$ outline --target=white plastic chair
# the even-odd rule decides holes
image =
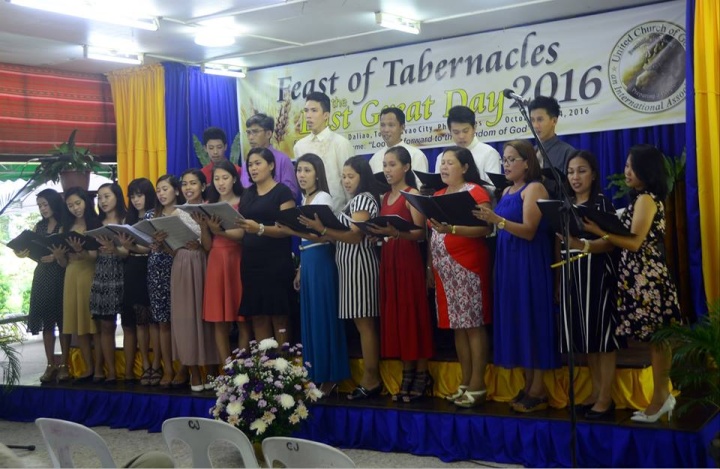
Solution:
[[[74,445],[90,447],[98,457],[102,468],[116,468],[117,466],[104,439],[93,430],[81,424],[63,420],[46,418],[38,418],[35,422],[41,432],[49,453],[54,468],[75,468],[70,447]]]
[[[288,468],[327,468],[331,467],[356,468],[355,463],[343,452],[329,445],[305,439],[289,437],[268,437],[262,441],[263,453],[268,467],[273,467],[276,460]]]
[[[217,441],[226,441],[236,446],[239,449],[245,468],[260,468],[252,444],[245,434],[235,427],[224,422],[203,418],[179,417],[165,420],[162,427],[162,433],[169,450],[171,451],[171,444],[173,440],[179,440],[190,446],[192,454],[192,467],[197,468],[213,467],[209,457],[209,451],[211,444]]]

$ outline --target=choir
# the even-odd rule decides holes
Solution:
[[[29,326],[34,333],[60,327],[64,361],[57,367],[51,359],[41,381],[69,380],[67,348],[70,334],[77,334],[84,368],[72,370],[78,381],[115,382],[114,336],[118,314],[124,331],[126,362],[124,378],[143,385],[190,386],[193,392],[208,389],[207,374],[215,374],[231,352],[231,335],[236,329],[238,348],[247,348],[251,339],[301,337],[311,376],[326,395],[350,375],[344,320],[352,320],[360,335],[362,377],[348,399],[366,399],[383,391],[379,365],[381,357],[401,360],[404,368],[395,401],[411,402],[432,394],[433,382],[427,363],[433,356],[432,324],[426,288],[434,288],[438,327],[453,330],[462,383],[447,398],[460,408],[481,405],[487,395],[485,376],[487,364],[525,370],[525,386],[510,404],[517,413],[546,409],[549,403],[543,373],[560,366],[560,354],[570,349],[587,356],[594,389],[580,410],[591,420],[609,416],[614,408],[610,393],[615,371],[615,351],[625,346],[625,337],[646,341],[660,325],[679,319],[678,299],[660,248],[664,235],[663,201],[667,191],[662,154],[649,144],[630,149],[625,174],[633,199],[620,220],[629,234],[612,233],[586,218],[582,233],[564,247],[539,210],[538,202],[549,197],[536,147],[524,139],[506,142],[500,162],[509,185],[497,193],[484,181],[469,139],[445,150],[438,158],[437,169],[445,186],[431,197],[467,192],[476,204],[469,217],[454,225],[416,208],[404,194],[418,194],[411,153],[402,140],[382,153],[382,174],[388,185],[380,185],[365,156],[348,157],[339,168],[326,166],[327,154],[295,154],[296,181],[302,196],[297,207],[292,188],[278,180],[276,154],[264,145],[250,150],[242,164],[246,188],[236,167],[213,147],[227,148],[218,128],[205,140],[215,156],[208,167],[160,177],[154,186],[147,178],[133,180],[127,188],[128,204],[120,186],[106,183],[97,192],[99,215],[83,189],[68,189],[63,200],[52,190],[37,195],[41,218],[36,233],[84,233],[94,229],[176,216],[191,231],[191,239],[178,247],[169,243],[170,233],[158,230],[147,243],[126,234],[97,236],[99,247],[87,245],[75,235],[39,262],[33,285]],[[561,169],[574,204],[616,215],[611,203],[601,195],[597,158],[587,151],[573,151]],[[654,391],[650,406],[632,419],[651,423],[672,410],[676,402],[668,390],[669,348],[652,344]],[[228,203],[237,213],[232,227],[218,217],[179,209],[185,204]],[[565,248],[582,255],[556,275],[550,267]],[[335,211],[335,223],[300,210],[315,206]],[[277,222],[287,210],[299,210],[294,226]],[[291,237],[302,237],[298,257],[293,254]],[[330,112],[323,100],[311,120]],[[142,373],[134,372],[136,348],[140,353]],[[404,123],[403,110],[393,108],[391,115]],[[289,321],[299,304],[299,322]],[[55,343],[51,332],[45,342]]]

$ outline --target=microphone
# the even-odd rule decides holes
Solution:
[[[27,161],[30,162],[38,162],[42,164],[58,162],[59,161],[68,162],[73,160],[72,155],[56,155],[52,156],[33,158]]]
[[[525,100],[522,96],[515,93],[514,90],[510,89],[506,89],[503,91],[503,95],[507,98],[512,99],[516,101],[524,102]]]

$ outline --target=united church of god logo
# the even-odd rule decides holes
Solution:
[[[686,94],[685,73],[686,39],[685,29],[675,24],[665,21],[650,21],[637,26],[625,33],[618,41],[612,50],[608,66],[609,79],[614,95],[624,105],[633,110],[644,113],[659,113],[674,107],[684,101]]]

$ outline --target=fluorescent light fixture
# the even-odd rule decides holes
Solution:
[[[86,45],[84,47],[84,57],[90,59],[99,60],[122,63],[134,65],[139,65],[143,63],[143,55],[140,53],[132,53]]]
[[[194,41],[196,44],[207,47],[224,47],[233,45],[235,43],[235,39],[234,35],[223,32],[216,29],[202,28],[200,32],[196,34]]]
[[[206,63],[202,65],[202,71],[207,74],[225,76],[239,78],[245,78],[247,71],[246,67],[236,65],[217,63]]]
[[[116,5],[119,3],[95,0],[5,0],[8,2],[15,5],[38,9],[50,12],[98,21],[154,31],[158,30],[158,22],[157,18],[151,17],[135,17],[127,16],[116,6],[108,8],[107,4]]]
[[[376,12],[375,14],[377,23],[385,28],[392,29],[412,34],[420,34],[420,21],[410,19],[382,12]]]

